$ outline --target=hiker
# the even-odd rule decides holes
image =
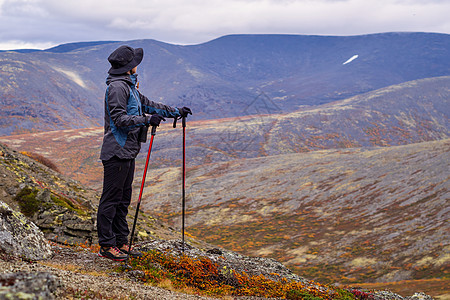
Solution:
[[[138,91],[137,76],[137,67],[143,59],[143,49],[126,46],[120,46],[107,57],[111,67],[106,81],[107,85],[105,96],[104,134],[100,157],[104,168],[103,189],[98,208],[97,217],[97,229],[100,248],[99,255],[113,260],[122,261],[127,259],[127,255],[134,256],[141,256],[141,253],[128,247],[128,240],[129,230],[126,218],[132,195],[132,185],[135,167],[135,158],[140,150],[141,142],[145,142],[149,126],[159,126],[161,121],[165,121],[165,118],[179,118],[193,113],[188,107],[176,108],[152,101]]]

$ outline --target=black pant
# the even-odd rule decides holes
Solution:
[[[132,185],[135,167],[135,159],[125,160],[114,157],[109,160],[103,161],[104,170],[103,191],[98,208],[97,217],[97,229],[100,247],[111,247],[120,246],[128,243],[129,228],[126,218],[131,200],[132,190]]]

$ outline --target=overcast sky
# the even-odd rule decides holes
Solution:
[[[450,33],[450,0],[120,0],[0,0],[0,49],[37,48],[42,49],[69,42],[111,40],[153,39],[176,44],[198,44],[227,34],[246,33],[258,33],[332,35],[353,35],[397,31],[412,31]]]

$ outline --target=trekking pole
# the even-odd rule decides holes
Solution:
[[[183,147],[182,178],[182,249],[184,254],[185,248],[185,241],[184,243],[185,237],[185,189],[186,165],[186,161],[185,159],[186,155],[185,147],[186,149],[185,137],[186,121],[186,117],[182,117],[183,137]],[[173,124],[173,128],[176,128],[176,123],[178,119],[176,118],[175,117]]]
[[[186,122],[186,117],[182,117],[183,137],[183,157],[182,178],[182,242],[183,252],[184,254],[185,246],[185,241],[184,243],[185,237],[185,188],[186,168],[186,158],[185,160],[186,154],[186,145],[185,140],[186,140],[185,136]]]
[[[156,126],[152,126],[150,143],[149,144],[149,148],[146,160],[145,168],[144,171],[141,186],[138,200],[136,210],[134,221],[130,238],[127,257],[126,261],[128,261],[130,255],[134,234],[136,225],[138,217],[139,210],[143,192],[144,186],[145,181],[148,167],[151,151],[154,137],[156,133]]]

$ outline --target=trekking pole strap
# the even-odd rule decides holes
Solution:
[[[182,127],[185,128],[186,126],[186,117],[177,117],[179,118],[174,118],[173,124],[173,128],[176,128],[177,122],[180,118],[182,121]]]

